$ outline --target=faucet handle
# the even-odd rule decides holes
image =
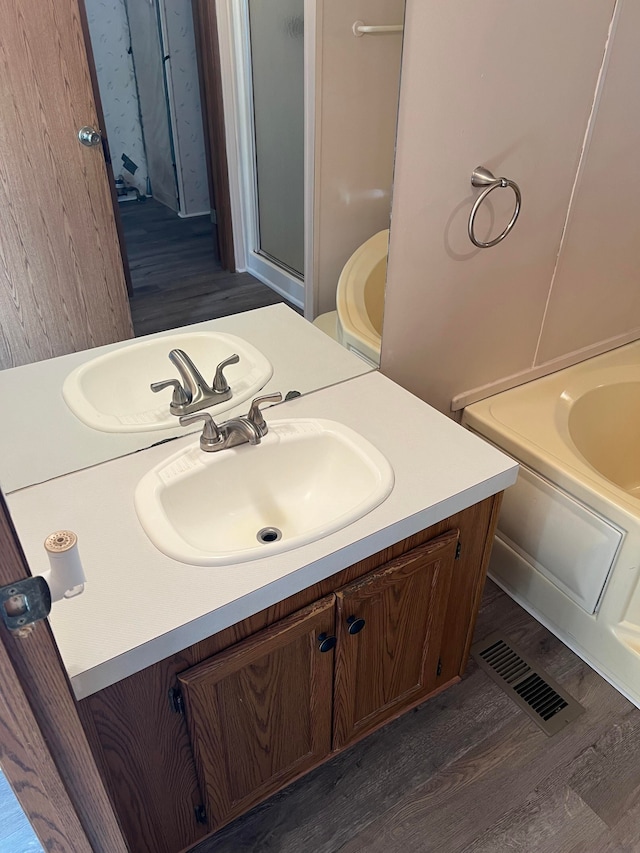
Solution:
[[[254,424],[262,437],[268,433],[268,427],[263,415],[259,407],[264,403],[271,402],[282,402],[282,395],[279,391],[275,393],[254,398],[251,404],[247,419]]]
[[[234,354],[223,361],[217,366],[212,385],[212,389],[216,392],[220,393],[224,393],[230,390],[229,384],[224,376],[223,371],[227,366],[238,363],[240,359],[238,354]]]
[[[179,419],[181,425],[186,426],[201,421],[205,423],[200,438],[200,446],[202,450],[209,450],[215,446],[223,442],[224,438],[212,417],[208,412],[197,412],[181,416]]]
[[[158,392],[168,387],[173,387],[172,405],[183,405],[188,403],[192,400],[189,392],[184,389],[178,379],[171,379],[164,381],[151,383],[150,388],[153,392]]]

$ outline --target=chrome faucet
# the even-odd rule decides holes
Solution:
[[[261,437],[265,436],[268,432],[268,426],[260,409],[260,405],[269,402],[282,402],[282,394],[276,391],[274,394],[266,395],[254,398],[252,402],[248,413],[247,418],[257,429]]]
[[[257,445],[268,432],[268,426],[259,407],[262,403],[271,402],[278,402],[282,401],[282,394],[278,393],[255,398],[252,402],[248,415],[232,418],[218,425],[209,412],[198,412],[184,415],[180,417],[180,424],[186,426],[200,421],[204,423],[203,431],[200,437],[200,448],[206,452],[215,452],[246,443]]]
[[[232,391],[225,377],[223,372],[226,367],[239,362],[239,356],[234,354],[217,365],[211,388],[207,383],[189,356],[182,349],[172,349],[169,354],[169,358],[179,372],[182,382],[174,379],[153,383],[149,386],[153,392],[158,392],[168,387],[173,387],[173,394],[170,406],[170,412],[176,416],[187,415],[218,404],[232,398]]]
[[[255,445],[260,443],[261,437],[257,428],[245,417],[234,418],[217,425],[209,412],[197,412],[180,417],[180,424],[185,426],[200,421],[204,422],[203,432],[200,437],[200,448],[206,452],[215,452],[245,443]]]

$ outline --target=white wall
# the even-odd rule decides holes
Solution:
[[[351,29],[356,19],[372,25],[403,23],[404,0],[325,0],[317,3],[316,24],[316,73],[314,243],[313,276],[316,314],[334,310],[336,286],[341,269],[355,249],[373,234],[389,225],[391,193],[402,43],[402,34],[355,37]]]
[[[637,146],[640,141],[640,105],[635,91],[640,65],[634,37],[640,26],[640,13],[631,0],[539,0],[534,4],[519,4],[506,0],[457,0],[445,3],[408,0],[394,195],[381,362],[384,373],[443,411],[463,405],[635,338],[640,332],[640,297],[638,289],[640,258]],[[521,216],[512,233],[498,247],[475,250],[467,237],[467,220],[478,191],[470,187],[471,170],[481,164],[520,183],[523,199]],[[479,224],[481,236],[498,233],[514,208],[510,189],[493,192],[486,218]],[[614,11],[620,18],[613,40],[608,39]]]
[[[556,272],[552,284],[535,364],[543,364],[592,346],[595,341],[607,342],[607,349],[628,336],[640,336],[640,170],[637,163],[640,146],[640,101],[637,90],[640,77],[640,51],[637,44],[640,31],[640,5],[632,0],[618,0],[618,11],[608,53],[608,62],[588,136],[588,142],[579,172]]]
[[[85,0],[86,9],[101,99],[114,173],[116,177],[122,172],[121,154],[125,154],[139,166],[133,177],[127,173],[127,182],[145,193],[148,173],[141,126],[139,116],[138,100],[132,59],[128,52],[130,40],[125,4],[125,0]]]

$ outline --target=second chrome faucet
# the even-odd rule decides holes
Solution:
[[[249,412],[246,416],[232,418],[218,425],[208,412],[201,412],[180,416],[181,425],[189,425],[199,421],[204,421],[203,431],[200,437],[200,448],[206,452],[215,452],[246,443],[254,445],[259,444],[261,440],[268,432],[268,426],[260,409],[261,404],[269,402],[281,402],[282,394],[279,392],[258,397],[252,401]]]
[[[228,366],[239,362],[239,356],[235,353],[217,365],[212,385],[210,387],[187,353],[180,349],[174,349],[169,352],[169,358],[178,370],[182,381],[173,379],[152,383],[150,387],[152,391],[157,392],[169,387],[173,387],[173,394],[170,406],[171,413],[177,416],[187,415],[229,400],[232,396],[232,390],[224,375],[224,369]]]

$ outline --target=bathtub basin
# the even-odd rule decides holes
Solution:
[[[502,588],[640,708],[640,340],[551,375],[471,405],[464,412],[462,423],[521,462],[518,484],[506,491],[488,573]]]
[[[377,233],[356,249],[345,265],[339,278],[336,295],[337,325],[337,336],[340,343],[376,367],[380,364],[380,356],[389,235],[389,229]]]
[[[570,389],[564,392],[563,402],[567,407],[567,425],[571,441],[587,463],[609,481],[636,498],[640,498],[640,445],[639,436],[640,414],[640,381],[614,381],[613,384],[603,384],[585,391],[573,399]]]

